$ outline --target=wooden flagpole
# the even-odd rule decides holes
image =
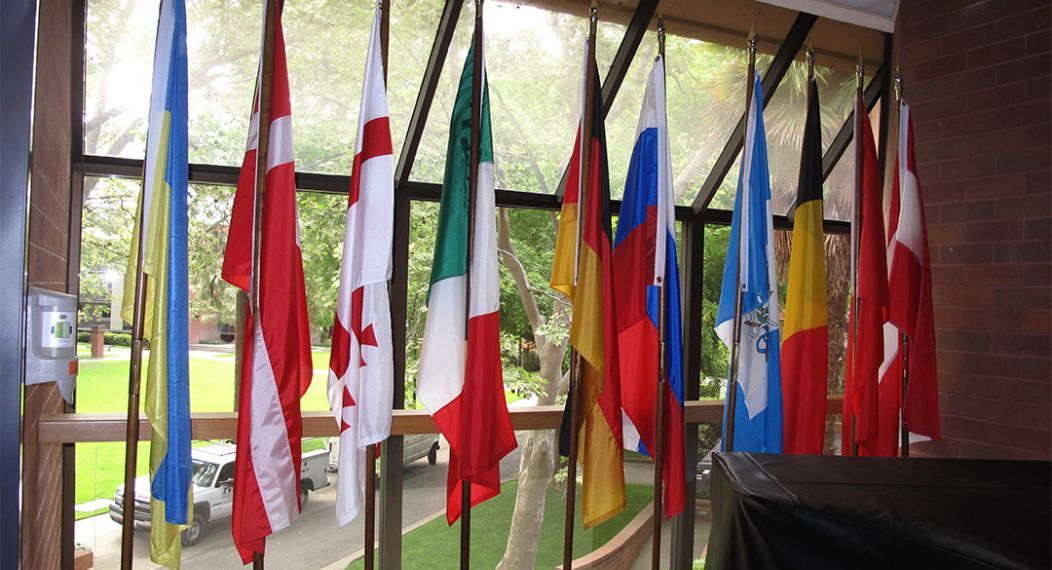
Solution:
[[[137,221],[138,225],[136,257],[136,277],[134,291],[133,319],[128,392],[128,404],[126,434],[125,469],[123,505],[121,564],[122,570],[131,570],[134,544],[135,494],[135,484],[137,461],[137,450],[140,431],[139,417],[143,343],[147,278],[144,272],[145,240],[145,226],[147,222],[144,216],[146,181],[145,177],[146,159],[143,163],[142,187]]]
[[[589,35],[586,47],[586,59],[584,83],[584,109],[581,123],[578,207],[578,222],[575,252],[576,256],[575,287],[580,267],[580,250],[582,246],[583,227],[587,217],[588,205],[587,198],[590,179],[590,162],[595,89],[594,77],[596,73],[595,50],[598,4],[597,0],[592,0],[589,13]],[[573,565],[573,545],[576,493],[577,464],[581,415],[581,379],[584,364],[580,355],[574,350],[571,360],[570,383],[568,393],[570,408],[570,422],[567,473],[567,500],[564,523],[563,570],[571,570]]]
[[[141,178],[141,188],[137,222],[138,224],[136,256],[132,334],[129,374],[126,437],[124,491],[122,506],[122,532],[121,565],[122,570],[131,570],[133,563],[135,508],[135,480],[137,472],[137,455],[140,432],[139,418],[143,344],[147,285],[147,277],[144,271],[146,225],[148,221],[145,216],[147,182],[146,178],[147,150],[144,156]],[[160,10],[158,16],[158,31],[160,27]],[[148,139],[146,148],[149,149]]]
[[[908,335],[900,330],[899,335],[902,372],[900,407],[900,440],[901,454],[903,458],[908,458],[910,445],[908,429],[904,422],[904,407],[909,381],[909,349],[910,343]],[[895,77],[895,95],[899,108],[900,116],[903,102],[903,81],[901,71],[897,67]],[[898,169],[908,169],[908,157],[899,152],[898,161]],[[900,194],[904,188],[900,177],[898,186]],[[909,134],[899,131],[899,140]],[[899,177],[899,172],[895,171],[894,176]],[[900,195],[899,203],[901,210],[902,204]],[[900,151],[903,146],[899,145]]]
[[[658,310],[658,354],[655,431],[656,443],[653,453],[654,471],[652,557],[652,568],[656,570],[660,569],[661,553],[663,480],[663,461],[665,441],[665,421],[668,385],[666,374],[666,285],[662,277],[658,277],[657,282],[659,295]],[[664,86],[666,73],[665,50],[665,30],[663,16],[659,13],[657,29],[658,33],[659,55],[662,65],[662,82]],[[655,240],[663,240],[665,228],[661,227],[655,229]],[[659,133],[659,137],[667,137],[667,132]],[[664,125],[659,124],[659,128],[667,128],[667,120]],[[658,199],[663,203],[664,199],[659,192]],[[654,262],[664,264],[664,260],[656,260]],[[668,156],[659,157],[659,162]],[[658,208],[662,207],[660,202]]]
[[[465,335],[469,329],[472,281],[472,263],[474,239],[475,208],[477,196],[482,120],[483,59],[484,55],[483,36],[483,0],[475,0],[475,11],[473,43],[471,108],[471,161],[469,181],[467,238],[467,257],[466,261],[467,275],[465,293]],[[460,557],[460,569],[465,570],[470,569],[471,539],[471,485],[469,481],[461,480]]]
[[[365,476],[364,541],[364,566],[366,570],[372,570],[375,566],[375,506],[376,500],[375,496],[376,482],[375,466],[378,455],[378,444],[371,444],[366,447]],[[377,0],[377,8],[380,12],[380,41],[381,59],[385,92],[386,92],[388,57],[389,33],[389,20],[390,0],[386,7],[383,0]]]
[[[253,342],[260,325],[260,273],[262,220],[264,212],[264,199],[266,188],[266,180],[271,119],[271,102],[275,48],[275,37],[277,21],[278,0],[264,0],[264,25],[258,97],[259,104],[257,118],[258,130],[256,160],[253,230],[253,254],[250,299],[252,329],[246,331],[248,335],[246,342]],[[255,552],[253,556],[253,570],[262,570],[264,566],[264,553]]]
[[[851,238],[852,242],[851,247],[851,286],[850,293],[852,313],[850,332],[852,347],[850,365],[852,384],[857,382],[857,361],[858,353],[857,338],[859,301],[858,290],[859,251],[862,227],[862,198],[864,149],[863,136],[864,107],[863,99],[864,67],[861,50],[856,67],[856,85],[854,122],[855,176],[855,188]],[[851,414],[851,448],[853,456],[859,456],[859,447],[855,437],[858,415],[851,402],[845,402],[845,409],[849,409]],[[852,390],[858,389],[856,384]]]
[[[742,311],[741,270],[742,259],[741,250],[741,226],[745,211],[739,211],[738,237],[738,261],[736,269],[735,306],[733,325],[733,338],[730,357],[730,371],[726,398],[728,410],[726,419],[724,447],[728,453],[733,451],[736,414],[739,362]],[[748,75],[746,84],[745,125],[746,140],[748,135],[750,106],[752,102],[755,71],[756,51],[757,40],[754,28],[747,39],[748,57]],[[740,188],[738,192],[745,192],[746,188]],[[749,150],[743,147],[743,154]]]

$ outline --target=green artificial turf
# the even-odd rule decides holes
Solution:
[[[517,489],[517,480],[503,483],[501,495],[471,509],[471,567],[492,568],[497,566],[506,548]],[[404,568],[428,570],[439,568],[456,568],[459,559],[460,525],[448,526],[443,515],[404,535],[402,545]],[[626,488],[626,508],[621,513],[595,528],[586,530],[581,527],[579,499],[576,513],[574,537],[574,557],[580,557],[595,550],[607,542],[629,523],[652,499],[652,486],[628,484]],[[565,495],[559,490],[549,488],[545,503],[544,522],[539,541],[535,568],[553,568],[562,563],[563,524],[565,513]],[[347,566],[348,570],[363,568],[363,562],[360,558]]]

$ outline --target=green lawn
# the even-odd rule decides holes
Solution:
[[[77,391],[77,411],[81,413],[127,413],[127,398],[130,349],[125,347],[107,346],[103,360],[91,360],[89,344],[81,343],[77,346],[80,363]],[[123,482],[125,446],[124,442],[76,443],[76,505],[99,499],[111,499],[114,495],[117,485]],[[191,396],[191,409],[195,412],[221,412],[233,410],[234,388],[234,353],[194,351],[190,358]],[[302,400],[302,411],[328,411],[326,376],[315,373],[310,387]],[[137,458],[137,470],[140,475],[148,474],[149,443],[140,442]],[[326,370],[328,366],[329,349],[315,347],[312,353],[314,370]],[[320,438],[304,441],[304,451],[323,448],[325,442]],[[88,512],[75,512],[78,519],[107,511],[103,508]],[[506,391],[509,403],[520,398],[516,395]],[[145,365],[141,394],[145,395]]]
[[[502,494],[472,509],[472,545],[471,566],[481,568],[492,568],[497,566],[505,550],[517,488],[517,480],[503,483]],[[402,559],[405,569],[456,568],[459,558],[460,523],[448,527],[443,515],[404,536],[402,546],[403,554]],[[580,557],[602,546],[628,524],[652,499],[652,486],[628,484],[626,488],[627,504],[624,511],[596,528],[585,530],[581,527],[579,501],[576,515],[574,537],[574,556]],[[539,541],[536,568],[553,568],[562,562],[562,547],[565,506],[564,493],[549,488],[545,504],[544,523]],[[363,568],[363,561],[359,559],[348,565],[348,570]]]
[[[77,411],[83,413],[127,413],[127,389],[130,349],[119,347],[107,347],[106,358],[99,360],[90,360],[90,353],[81,356],[77,395]],[[125,443],[121,442],[76,443],[76,493],[75,502],[79,504],[101,498],[112,498],[117,487],[123,480]],[[195,353],[191,358],[191,409],[196,412],[232,411],[233,407],[234,363],[232,356],[219,353]],[[328,411],[325,378],[316,374],[302,402],[303,411]],[[139,445],[137,469],[140,476],[148,472],[149,443],[142,441]],[[316,442],[305,442],[304,450],[316,449],[325,446],[320,439]],[[316,364],[321,360],[327,363],[328,352],[316,351],[313,356]],[[92,512],[76,512],[80,519],[106,510],[100,509]],[[85,345],[77,348],[83,350]]]

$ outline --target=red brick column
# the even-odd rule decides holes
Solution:
[[[901,2],[895,33],[907,100],[912,104],[921,185],[925,201],[932,260],[941,404],[944,441],[915,446],[918,452],[950,457],[1049,458],[1052,390],[1052,318],[1052,279],[1050,249],[1052,213],[1050,72],[1051,68],[1050,6],[1047,0],[925,1]]]

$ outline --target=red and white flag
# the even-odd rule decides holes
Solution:
[[[904,401],[901,406],[902,420],[914,439],[918,436],[934,439],[940,437],[940,432],[930,262],[925,220],[914,151],[912,121],[908,104],[903,100],[900,109],[899,144],[889,216],[889,236],[888,253],[890,322],[885,325],[885,359],[881,372],[881,408],[886,392],[897,416],[901,390],[903,360],[901,352],[903,335],[908,339],[907,365],[909,378]]]
[[[350,522],[360,511],[365,490],[366,446],[385,440],[390,434],[392,410],[393,366],[390,312],[387,285],[391,272],[393,217],[393,159],[379,31],[381,11],[376,9],[366,63],[346,222],[346,229],[328,378],[329,402],[340,429],[336,518],[340,526]]]
[[[249,293],[257,276],[259,314],[249,314],[245,330],[239,406],[232,532],[234,541],[245,564],[252,561],[253,553],[264,553],[265,537],[289,526],[300,513],[299,495],[302,427],[300,400],[310,383],[312,373],[306,300],[296,209],[290,100],[280,10],[276,17],[273,71],[269,112],[270,124],[260,237],[259,267],[253,267],[255,199],[260,103],[258,82],[247,144],[234,201],[222,273],[223,279]]]
[[[881,181],[874,139],[869,117],[858,95],[856,102],[856,116],[861,116],[862,129],[855,142],[862,145],[861,163],[855,165],[862,173],[861,203],[853,206],[861,209],[861,232],[857,235],[858,253],[852,264],[857,274],[857,286],[849,313],[849,324],[843,422],[843,453],[850,454],[852,441],[858,445],[860,455],[894,455],[894,439],[889,450],[879,438],[879,427],[884,418],[880,413],[880,369],[884,353],[883,326],[887,321],[888,293]],[[859,230],[852,228],[853,234]]]

